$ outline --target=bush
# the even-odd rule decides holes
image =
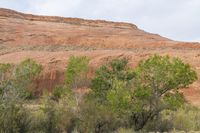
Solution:
[[[18,99],[9,99],[3,101],[5,102],[2,102],[1,100],[0,109],[0,132],[5,133],[27,133],[30,129],[30,122],[31,120],[29,116],[31,116],[30,115],[29,111],[24,108],[21,103],[16,100]]]
[[[68,91],[70,90],[62,86],[57,86],[53,88],[52,93],[52,98],[57,101],[67,95],[67,93],[71,93]]]
[[[78,129],[79,132],[88,133],[92,132],[93,133],[109,133],[113,131],[114,131],[119,128],[119,122],[120,122],[116,115],[105,106],[97,106],[97,104],[93,101],[91,101],[86,103],[81,106],[80,116],[79,120]]]
[[[6,93],[10,91],[11,89],[14,94],[15,95],[19,95],[19,97],[26,99],[33,97],[31,92],[33,88],[34,88],[32,83],[37,77],[40,73],[42,69],[42,66],[38,64],[33,60],[29,59],[26,60],[25,60],[18,65],[14,66],[15,65],[5,64],[1,64],[0,67],[0,75],[1,77],[0,82],[0,86],[1,94],[5,96],[7,95]]]
[[[173,113],[171,116],[173,118],[171,118],[172,120],[174,129],[183,131],[200,131],[200,110],[198,108],[194,107],[190,106],[192,105],[188,105],[186,106],[185,106],[181,108],[174,112]]]
[[[176,110],[165,110],[160,113],[160,115],[153,120],[148,122],[144,129],[147,132],[152,132],[156,131],[163,132],[167,132],[175,130],[176,131],[183,131],[187,132],[194,131],[199,131],[200,129],[200,110],[197,108],[187,104]]]
[[[23,98],[28,99],[33,97],[32,92],[34,87],[32,82],[35,80],[40,73],[42,69],[42,66],[36,63],[37,62],[31,59],[27,59],[23,61],[18,65],[17,64],[16,68],[13,73],[14,75],[13,79],[14,78],[13,82],[14,82],[13,84],[18,92],[21,98]]]
[[[75,129],[76,125],[77,118],[73,109],[73,106],[70,105],[68,101],[64,101],[60,100],[61,101],[56,102],[49,97],[50,96],[45,96],[43,100],[43,101],[42,105],[40,109],[33,113],[31,124],[31,127],[32,131],[40,132],[45,133],[56,133],[71,132]]]

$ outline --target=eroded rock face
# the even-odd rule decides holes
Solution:
[[[97,21],[70,18],[54,17],[37,16],[19,13],[11,10],[4,9],[0,9],[0,43],[7,45],[64,45],[76,47],[90,47],[95,49],[102,48],[100,49],[110,48],[121,49],[131,48],[150,47],[154,47],[155,43],[157,43],[161,46],[171,42],[169,39],[160,36],[155,34],[151,34],[146,32],[139,29],[135,25],[126,23],[117,23],[105,21],[95,20]]]
[[[78,56],[88,56],[90,59],[90,74],[93,76],[96,68],[114,58],[126,57],[129,59],[131,68],[137,66],[139,60],[147,58],[151,55],[155,54],[168,55],[181,58],[186,62],[191,64],[200,77],[200,45],[197,43],[190,43],[173,41],[155,34],[151,34],[139,29],[133,24],[95,20],[96,21],[72,18],[37,16],[28,14],[25,14],[6,9],[0,9],[0,63],[12,63],[16,64],[27,58],[32,58],[43,65],[43,72],[36,82],[35,92],[39,93],[44,89],[51,90],[55,85],[64,83],[64,73],[69,57],[73,55]],[[195,105],[200,106],[200,81],[198,80],[187,90],[184,93],[187,99]]]

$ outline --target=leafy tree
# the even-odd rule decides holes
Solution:
[[[180,59],[176,58],[170,58],[167,56],[161,57],[163,56],[154,55],[148,59],[140,62],[138,67],[135,70],[135,77],[133,80],[133,84],[132,93],[133,91],[132,100],[132,104],[134,104],[132,115],[132,121],[134,125],[136,130],[139,130],[143,128],[147,122],[151,120],[155,117],[162,111],[165,109],[175,109],[183,105],[184,101],[182,94],[179,91],[179,89],[184,88],[191,84],[197,79],[197,75],[195,71],[191,68],[189,64],[183,63]]]
[[[32,92],[31,92],[34,87],[32,82],[37,78],[40,73],[42,69],[42,66],[36,63],[37,62],[31,59],[27,59],[23,61],[18,65],[17,65],[14,71],[14,80],[13,80],[15,88],[16,88],[19,93],[20,97],[25,98],[31,98],[32,94]]]
[[[132,125],[136,131],[141,130],[148,122],[153,120],[164,110],[175,110],[183,105],[185,101],[182,94],[180,93],[179,89],[184,88],[191,84],[197,79],[197,75],[195,71],[191,68],[189,64],[183,63],[180,59],[176,58],[170,58],[167,56],[162,56],[154,55],[146,60],[143,60],[139,63],[138,67],[133,70],[127,67],[127,60],[123,59],[116,59],[112,61],[109,65],[100,67],[96,72],[96,76],[92,82],[92,90],[90,94],[93,96],[89,97],[97,100],[99,104],[98,106],[104,106],[109,107],[110,111],[115,112],[120,119],[124,120],[126,117],[129,121],[126,126]]]
[[[92,81],[92,83],[91,88],[94,95],[98,100],[98,101],[102,103],[106,101],[107,99],[107,95],[109,90],[111,90],[115,86],[114,84],[115,80],[124,82],[125,85],[123,86],[128,86],[128,85],[132,79],[133,79],[134,75],[133,71],[127,66],[128,62],[128,60],[124,58],[122,59],[115,59],[111,61],[108,65],[104,65],[99,68],[96,72],[96,76]]]
[[[90,128],[85,132],[111,132],[116,130],[122,126],[127,126],[128,124],[128,117],[127,117],[130,112],[129,109],[132,105],[131,104],[131,96],[130,89],[126,89],[129,88],[131,84],[131,80],[133,79],[134,75],[133,71],[128,67],[128,60],[124,58],[121,59],[115,59],[110,62],[110,63],[99,68],[96,72],[96,76],[92,81],[92,88],[91,86],[92,91],[89,94],[87,98],[86,104],[90,103],[89,104],[89,106],[85,105],[87,106],[82,107],[83,113],[81,120],[83,119],[84,121],[82,125],[86,124],[84,129]],[[92,104],[91,106],[91,102],[92,100]],[[87,111],[84,110],[86,109]]]
[[[67,68],[65,72],[65,81],[66,85],[70,88],[76,88],[81,87],[85,85],[87,81],[87,76],[89,60],[88,58],[84,56],[82,57],[77,57],[73,56],[71,57],[70,57]]]

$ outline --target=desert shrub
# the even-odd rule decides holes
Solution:
[[[176,111],[172,112],[171,118],[173,123],[173,128],[180,131],[200,131],[200,110],[198,108],[194,107],[190,106],[192,105],[188,105],[186,106],[185,106],[181,108]]]
[[[76,125],[77,118],[76,113],[72,104],[71,105],[72,101],[68,101],[71,99],[72,100],[70,97],[57,101],[52,100],[51,97],[50,97],[46,95],[42,100],[43,100],[42,104],[40,109],[33,113],[31,124],[31,128],[33,132],[34,131],[44,133],[56,133],[71,132],[75,129]]]
[[[172,116],[172,112],[174,111],[169,110],[165,110],[161,112],[160,113],[160,114],[155,117],[153,118],[155,119],[153,119],[147,123],[143,129],[143,131],[148,132],[153,132],[157,131],[160,132],[169,132],[173,130],[174,130]]]
[[[89,84],[89,80],[87,76],[88,70],[89,59],[88,58],[84,56],[78,57],[73,56],[71,57],[70,57],[67,67],[66,71],[65,72],[65,82],[68,88],[73,88],[71,89],[76,88],[74,89],[86,86]]]
[[[5,133],[27,133],[29,131],[30,127],[30,122],[31,120],[29,116],[30,116],[30,112],[26,109],[23,106],[21,102],[19,102],[19,99],[16,99],[11,97],[9,98],[1,100],[0,105],[0,132]]]
[[[151,121],[150,120],[144,128],[144,130],[149,132],[150,131],[152,132],[157,131],[162,132],[179,131],[189,132],[192,131],[199,131],[200,129],[200,111],[199,109],[188,104],[186,104],[180,108],[176,110],[165,110],[160,113],[160,115]]]
[[[9,78],[10,78],[11,74],[12,66],[11,64],[0,64],[0,96],[2,96],[4,91],[4,89],[7,83]]]
[[[9,72],[10,72],[12,67],[14,66],[8,63],[6,64],[0,64],[0,80],[1,82],[7,79],[5,78],[7,77]]]
[[[97,133],[109,133],[116,130],[118,128],[119,124],[119,120],[116,115],[105,106],[98,106],[94,101],[90,101],[86,103],[84,103],[81,107],[81,108],[78,126],[78,131],[82,133],[90,132]]]
[[[68,91],[70,91],[70,90],[63,86],[55,86],[52,91],[52,99],[56,100],[57,101],[62,98],[65,97],[68,93],[72,93]]]

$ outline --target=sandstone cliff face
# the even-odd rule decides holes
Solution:
[[[106,48],[124,48],[122,49],[129,48],[152,47],[156,43],[161,44],[156,47],[159,47],[166,44],[172,42],[168,39],[157,35],[148,33],[137,28],[135,25],[126,23],[117,23],[105,21],[97,20],[96,21],[70,18],[54,17],[37,16],[19,13],[11,10],[4,9],[0,9],[0,28],[1,26],[0,35],[0,43],[8,45],[61,45],[85,47],[90,47],[96,49],[101,48],[105,49]]]
[[[32,58],[42,64],[44,69],[42,74],[36,82],[37,86],[35,90],[37,94],[43,89],[48,89],[50,90],[57,84],[63,83],[64,77],[64,71],[67,65],[67,62],[70,56],[74,55],[79,56],[87,56],[91,59],[90,64],[91,69],[91,74],[94,74],[95,69],[99,67],[102,64],[114,58],[127,57],[130,61],[130,66],[135,67],[140,59],[144,59],[154,54],[168,55],[181,58],[186,62],[191,64],[200,77],[200,45],[197,43],[193,43],[179,42],[168,39],[155,34],[151,34],[139,29],[135,25],[126,23],[112,22],[97,20],[87,20],[75,18],[51,17],[26,14],[21,13],[6,9],[0,9],[0,63],[13,63],[15,64],[27,58]],[[200,81],[196,81],[189,89],[184,91],[186,98],[194,104],[200,106]]]

